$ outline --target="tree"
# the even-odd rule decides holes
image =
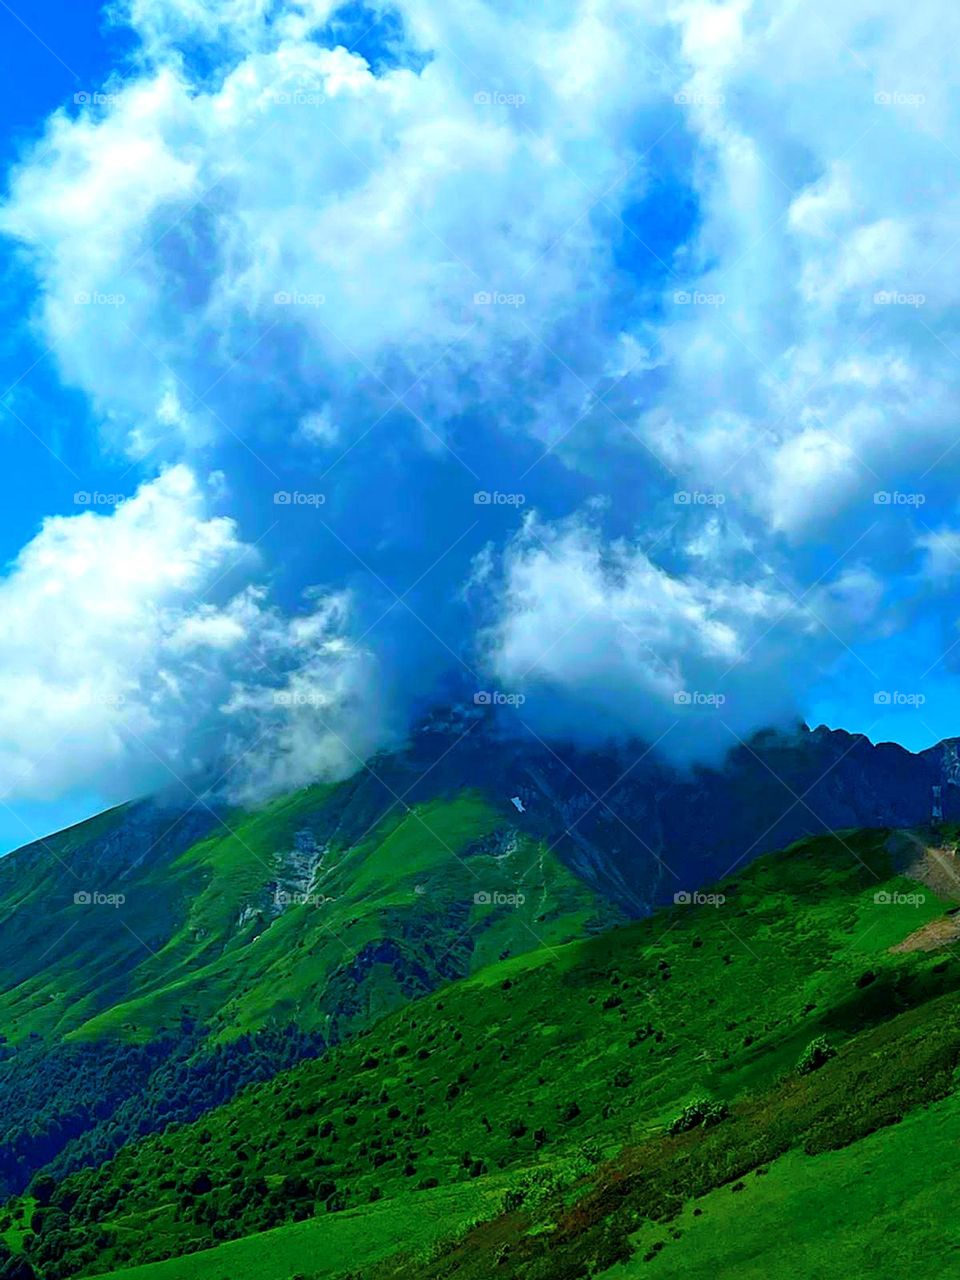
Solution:
[[[33,1180],[29,1189],[29,1194],[42,1206],[49,1204],[57,1185],[55,1179],[49,1174],[39,1174]]]

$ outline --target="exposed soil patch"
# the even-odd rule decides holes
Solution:
[[[960,940],[960,915],[955,916],[944,916],[930,922],[912,933],[901,942],[890,948],[891,952],[898,953],[917,951],[931,951],[943,946],[949,945]]]
[[[912,831],[900,831],[891,836],[888,845],[897,867],[906,876],[927,885],[937,896],[948,901],[960,904],[960,855],[954,842],[943,845],[930,844]],[[895,953],[933,950],[960,940],[960,908],[929,922],[889,949]]]

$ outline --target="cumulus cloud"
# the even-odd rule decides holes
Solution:
[[[347,767],[325,719],[358,757],[374,742],[371,661],[348,638],[366,631],[402,702],[429,632],[448,666],[480,656],[502,680],[542,691],[528,711],[547,730],[657,737],[677,719],[677,692],[724,694],[725,730],[713,704],[690,705],[668,734],[676,753],[716,755],[727,736],[802,713],[809,684],[861,642],[910,625],[917,606],[902,589],[924,561],[925,607],[953,581],[957,329],[955,157],[960,148],[960,80],[949,51],[960,37],[960,15],[945,3],[910,12],[894,0],[789,6],[777,0],[569,0],[537,6],[407,0],[368,8],[380,45],[362,55],[348,30],[353,9],[324,0],[127,0],[113,9],[141,41],[128,69],[92,101],[58,110],[12,174],[0,226],[19,246],[38,282],[34,322],[63,373],[98,409],[106,443],[142,459],[224,471],[241,498],[300,467],[332,494],[320,521],[285,525],[288,548],[263,535],[268,560],[298,559],[299,587],[326,580],[325,546],[342,550],[333,591],[289,618],[250,582],[208,607],[160,576],[160,626],[138,628],[144,647],[122,661],[130,730],[185,763],[203,758],[213,722],[236,744],[257,725],[267,736],[239,791],[288,787],[312,771]],[[190,572],[199,589],[243,548],[239,529],[180,497],[210,545]],[[486,490],[497,487],[541,512],[522,526],[458,505],[458,486]],[[116,531],[186,473],[174,465],[115,515],[71,518]],[[486,592],[480,637],[468,629],[463,587],[471,563]],[[412,547],[424,556],[394,591],[385,562],[403,564]],[[173,714],[189,685],[195,717]],[[52,520],[20,559],[54,538]],[[112,712],[101,740],[120,741]],[[125,584],[135,612],[143,589]]]
[[[947,527],[942,527],[935,530],[929,530],[918,537],[916,545],[922,554],[921,576],[930,584],[936,586],[956,578],[960,571],[960,531]]]
[[[5,798],[52,798],[70,790],[94,787],[111,800],[183,779],[191,787],[201,775],[231,797],[254,798],[322,776],[339,776],[357,767],[353,749],[370,750],[377,745],[378,717],[371,703],[376,683],[370,659],[343,639],[349,601],[341,594],[311,599],[302,615],[286,617],[270,604],[263,588],[250,578],[260,569],[256,553],[242,542],[232,519],[207,515],[204,491],[188,468],[177,465],[105,514],[99,509],[47,520],[0,580],[0,607],[6,620],[0,645],[0,768]]]
[[[914,15],[888,0],[858,0],[840,7],[816,4],[799,11],[769,0],[748,5],[688,4],[674,8],[689,69],[690,123],[705,148],[696,180],[702,224],[677,270],[675,285],[721,301],[681,308],[671,305],[657,331],[666,369],[656,407],[640,414],[639,431],[684,475],[695,475],[743,503],[769,529],[785,532],[799,545],[828,529],[868,525],[874,491],[891,491],[913,473],[913,487],[936,492],[955,471],[956,458],[943,459],[955,439],[956,314],[955,255],[956,195],[950,180],[960,128],[957,72],[945,52],[960,29],[957,11],[937,3]],[[879,559],[895,549],[895,539],[872,546]]]
[[[674,474],[673,488],[713,495],[727,515],[702,519],[680,562],[661,545],[652,564],[620,543],[559,540],[550,552],[522,542],[507,558],[506,588],[491,653],[505,679],[538,672],[556,687],[589,694],[589,705],[650,735],[672,722],[666,698],[671,683],[712,688],[742,672],[724,710],[748,729],[800,709],[818,676],[847,659],[857,675],[877,678],[858,646],[944,615],[945,647],[952,647],[954,534],[931,527],[953,512],[957,471],[955,387],[957,362],[956,197],[950,177],[960,142],[960,80],[946,50],[960,33],[957,11],[935,4],[916,17],[886,0],[794,10],[777,2],[714,4],[705,1],[668,6],[665,18],[678,32],[687,127],[700,143],[693,174],[699,225],[668,265],[661,315],[648,317],[623,340],[657,355],[655,365],[635,365],[617,392],[629,427]],[[724,623],[737,662],[723,678],[710,651],[702,618]],[[650,487],[635,523],[650,539],[673,521]],[[680,719],[672,743],[694,754],[711,750],[713,720],[686,736]],[[916,548],[924,552],[922,594],[911,585]],[[645,646],[630,651],[628,623]],[[585,614],[569,633],[560,622]],[[912,678],[936,664],[935,651]],[[770,607],[783,620],[768,630]],[[689,558],[712,548],[699,566]],[[759,609],[741,613],[744,598]]]
[[[403,4],[407,48],[431,55],[419,71],[398,64],[375,73],[366,59],[338,44],[329,5],[134,1],[125,12],[145,45],[140,70],[79,109],[54,114],[34,155],[16,171],[0,226],[28,250],[42,286],[37,321],[55,348],[65,377],[88,392],[135,454],[153,446],[175,450],[235,431],[246,438],[271,430],[272,417],[310,414],[321,388],[335,421],[353,422],[355,432],[403,397],[413,433],[434,446],[481,385],[489,414],[521,416],[546,431],[550,399],[559,415],[574,410],[604,357],[600,330],[582,319],[606,302],[613,263],[607,224],[646,181],[642,153],[665,130],[656,48],[644,54],[617,37],[627,7],[613,0],[560,14],[508,14],[486,3],[473,3],[453,17],[434,4]],[[215,37],[236,47],[221,53],[218,76],[200,81],[188,56],[166,43]],[[533,394],[517,394],[517,374]]]
[[[474,584],[494,604],[495,619],[483,635],[484,662],[507,690],[528,694],[527,716],[544,731],[599,741],[642,735],[674,759],[716,759],[755,730],[798,717],[801,690],[810,666],[840,635],[869,620],[880,602],[878,585],[866,569],[852,569],[841,582],[805,595],[767,572],[741,577],[664,570],[642,546],[623,539],[605,543],[597,527],[578,519],[553,527],[531,515],[506,552],[500,572],[486,559],[478,565]]]

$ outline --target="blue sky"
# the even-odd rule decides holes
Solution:
[[[6,637],[0,637],[0,846],[10,847],[124,797],[175,782],[249,803],[316,777],[349,773],[371,750],[391,745],[431,699],[493,689],[523,695],[523,727],[591,742],[656,740],[675,761],[711,760],[764,724],[827,723],[920,749],[957,732],[957,505],[954,156],[960,145],[956,75],[943,50],[953,10],[937,4],[912,24],[887,0],[812,5],[805,24],[780,3],[552,3],[534,8],[474,0],[456,16],[432,0],[340,8],[326,0],[130,0],[107,21],[96,3],[0,9],[8,100],[0,149],[6,194],[0,211],[2,428],[8,481],[0,521]]]
[[[46,349],[24,321],[33,303],[34,281],[14,263],[8,244],[0,252],[4,285],[0,298],[0,379],[4,387],[23,387],[23,423],[9,413],[3,415],[2,438],[7,480],[3,515],[0,519],[0,555],[10,561],[50,513],[74,513],[75,478],[61,460],[79,474],[93,459],[98,469],[104,465],[96,445],[96,429],[85,397],[62,384],[45,353]],[[89,84],[98,83],[109,68],[115,43],[104,37],[100,3],[78,0],[70,3],[43,3],[0,13],[0,72],[10,89],[0,139],[0,162],[6,171],[51,112]],[[103,804],[94,789],[61,797],[29,800],[10,794],[0,809],[0,848],[8,849],[88,815]]]

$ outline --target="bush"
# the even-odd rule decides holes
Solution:
[[[48,1205],[56,1188],[56,1180],[50,1174],[39,1174],[30,1185],[29,1192],[40,1206]]]
[[[797,1074],[803,1076],[819,1069],[837,1053],[836,1048],[830,1044],[823,1035],[810,1042],[801,1055],[796,1068]]]
[[[706,1128],[718,1123],[728,1115],[728,1108],[726,1104],[702,1096],[687,1104],[670,1125],[669,1132],[675,1135],[699,1127]]]
[[[515,1212],[523,1205],[525,1198],[525,1194],[522,1188],[510,1188],[504,1194],[501,1205],[501,1212],[506,1213]]]

